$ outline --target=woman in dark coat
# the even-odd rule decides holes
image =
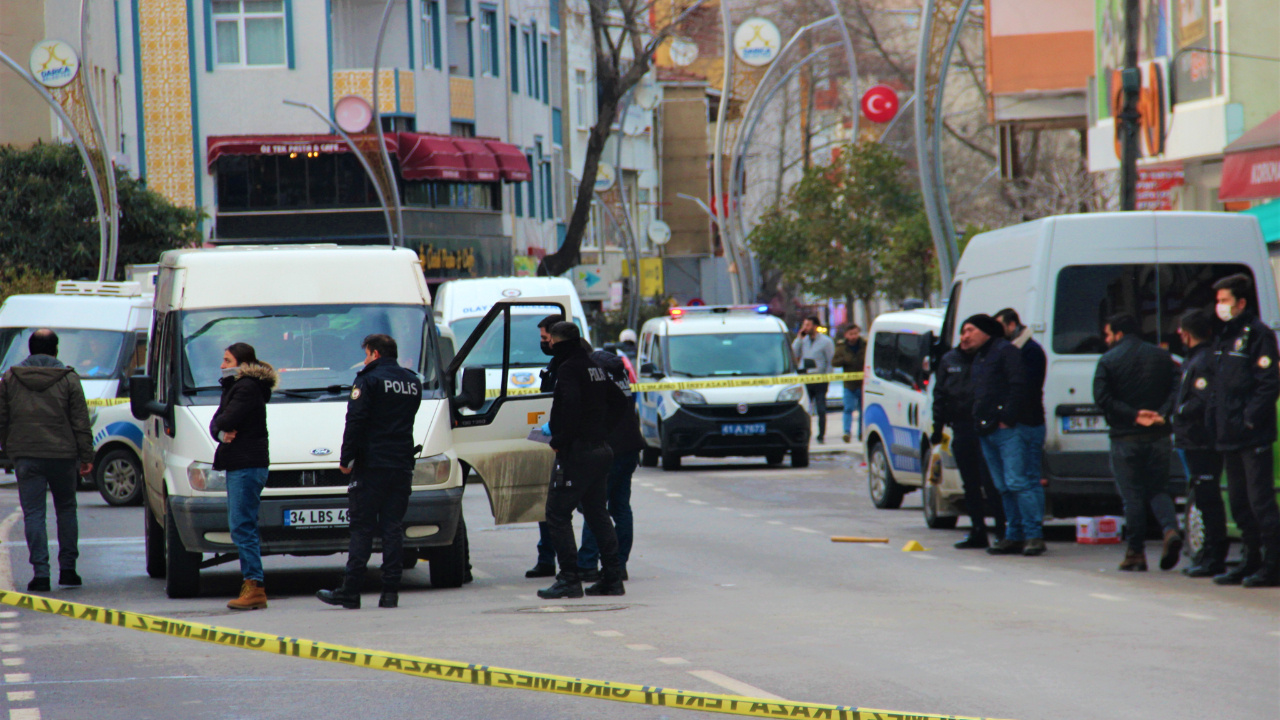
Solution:
[[[254,348],[246,343],[236,343],[225,349],[222,362],[221,401],[211,421],[210,432],[219,443],[215,452],[213,470],[225,472],[229,527],[238,552],[243,581],[239,597],[229,602],[227,606],[235,611],[267,608],[258,526],[260,498],[268,476],[269,455],[266,406],[277,383],[277,373],[271,366],[258,360]]]

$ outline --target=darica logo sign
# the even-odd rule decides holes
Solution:
[[[66,43],[58,40],[43,40],[33,48],[30,58],[30,70],[37,81],[48,88],[57,88],[65,86],[74,80],[80,68],[80,61],[74,49]]]
[[[775,24],[764,18],[751,18],[740,24],[734,35],[734,50],[739,59],[748,65],[757,66],[766,65],[776,58],[781,49],[782,41],[780,32]]]

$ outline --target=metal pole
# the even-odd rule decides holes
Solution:
[[[108,248],[100,260],[99,281],[114,279],[119,249],[119,221],[118,192],[114,164],[98,110],[92,94],[92,84],[81,75],[91,127],[102,155],[102,167],[106,175],[107,197],[106,211],[109,223]],[[89,17],[88,0],[81,0],[81,25],[80,30],[81,60],[83,68],[87,69],[91,67],[89,61],[88,23]]]
[[[953,51],[959,39],[959,35],[972,0],[963,0],[956,16],[945,47],[939,71],[937,88],[933,110],[933,126],[932,147],[934,182],[934,188],[937,193],[938,213],[952,266],[958,263],[958,249],[955,238],[955,230],[950,208],[943,163],[941,147],[943,104],[942,99],[945,95],[946,80]]]
[[[397,0],[387,0],[381,20],[379,33],[377,37],[373,67],[372,109],[379,146],[379,150],[390,187],[396,222],[396,234],[392,235],[391,244],[404,246],[403,214],[394,167],[387,150],[381,120],[379,89],[379,78],[381,54],[392,6]],[[397,80],[393,75],[393,83]]]
[[[395,235],[390,208],[377,177],[372,167],[356,145],[350,136],[316,107],[312,104],[288,100],[281,101],[287,105],[308,109],[344,139],[353,154],[364,168],[372,183],[382,209],[387,227],[388,236],[393,246],[395,243]]]
[[[1141,76],[1138,66],[1138,46],[1141,17],[1139,0],[1126,0],[1125,13],[1125,65],[1121,74],[1123,97],[1122,111],[1116,121],[1120,123],[1122,147],[1121,178],[1121,210],[1130,211],[1136,209],[1137,162],[1140,154],[1138,124],[1140,116],[1137,107],[1141,86]]]
[[[97,175],[93,170],[92,159],[71,119],[46,89],[35,80],[28,72],[5,53],[0,50],[0,60],[38,92],[59,118],[69,132],[86,168],[88,176],[95,199],[100,235],[100,247],[102,258],[109,252],[108,223],[103,206],[103,194]],[[103,280],[103,269],[100,260],[99,281]]]
[[[628,242],[631,256],[630,266],[633,283],[632,299],[628,311],[628,327],[634,330],[639,318],[640,282],[638,240],[635,234],[626,191],[626,184],[623,178],[621,164],[622,144],[626,137],[625,128],[626,116],[632,101],[632,92],[629,91],[623,99],[619,116],[622,130],[615,137],[615,161],[614,166],[617,172],[617,180],[625,224],[624,235]]]
[[[732,43],[732,27],[728,0],[720,0],[723,42],[723,68],[721,94],[717,114],[713,162],[713,194],[722,214],[727,217],[728,210],[723,188],[723,157],[725,149],[725,142],[727,109],[731,99],[734,58]],[[733,304],[742,304],[742,296],[737,269],[738,262],[731,237],[724,231],[725,223],[715,222],[725,248],[725,254],[731,265],[728,274]]]
[[[928,142],[928,132],[926,116],[928,111],[927,102],[918,101],[914,110],[914,123],[917,159],[923,203],[938,259],[941,282],[944,290],[950,286],[954,271],[949,244],[955,240],[945,237],[942,223],[939,217]],[[921,13],[920,32],[914,81],[916,97],[928,97],[928,61],[936,0],[925,0]]]
[[[859,77],[856,58],[856,50],[843,15],[839,0],[829,0],[832,8],[833,15],[840,18],[839,26],[843,42],[846,48],[849,75],[852,88],[851,97],[858,98],[858,81]],[[852,137],[856,139],[859,133],[860,113],[854,112],[850,114],[852,118]]]

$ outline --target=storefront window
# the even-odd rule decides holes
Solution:
[[[300,208],[355,207],[377,204],[376,196],[359,161],[351,154],[308,157],[226,155],[217,161],[217,201],[219,212]]]

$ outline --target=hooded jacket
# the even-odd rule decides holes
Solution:
[[[1210,413],[1210,423],[1215,436],[1216,449],[1224,452],[1271,445],[1277,438],[1276,402],[1280,394],[1280,352],[1277,347],[1276,334],[1251,311],[1247,311],[1227,323],[1214,349],[1213,370],[1215,385]]]
[[[1003,337],[993,337],[976,351],[971,367],[971,384],[974,405],[973,414],[979,435],[986,436],[996,431],[1001,423],[1011,428],[1018,424],[1026,392],[1026,374],[1020,351]]]
[[[1033,338],[1033,331],[1028,327],[1024,327],[1021,333],[1010,341],[1019,351],[1024,364],[1026,390],[1018,421],[1021,425],[1040,426],[1045,424],[1045,409],[1043,401],[1043,392],[1047,369],[1047,357],[1042,347]]]
[[[278,381],[278,374],[269,364],[260,362],[240,364],[236,375],[221,379],[222,392],[220,404],[210,423],[210,432],[219,443],[215,451],[213,467],[219,470],[238,470],[252,468],[265,468],[269,466],[269,449],[266,406]],[[232,431],[237,434],[232,442],[221,442],[220,433]]]
[[[6,372],[0,385],[0,445],[11,459],[24,458],[76,459],[81,463],[92,463],[94,458],[92,435],[88,409],[80,379],[75,372],[53,357],[45,355],[33,355]]]

